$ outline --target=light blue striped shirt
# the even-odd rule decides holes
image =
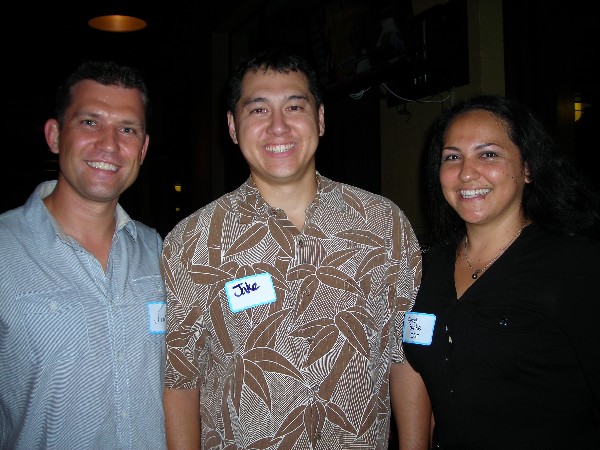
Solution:
[[[119,205],[116,212],[117,225],[105,273],[97,259],[64,233],[50,215],[42,201],[53,189],[56,181],[41,183],[23,206],[0,215],[0,449],[162,449],[166,447],[162,403],[165,355],[165,291],[159,268],[162,240],[156,230],[132,220]]]

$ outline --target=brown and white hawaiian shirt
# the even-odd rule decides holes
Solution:
[[[421,256],[418,241],[404,213],[388,199],[345,184],[334,182],[317,174],[319,186],[315,200],[307,210],[305,226],[300,233],[281,210],[266,205],[250,177],[243,185],[182,220],[164,239],[163,267],[168,296],[168,316],[166,388],[200,388],[202,449],[387,449],[390,416],[389,379],[390,363],[404,361],[401,339],[404,312],[411,308],[421,279]]]

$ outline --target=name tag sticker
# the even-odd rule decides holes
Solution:
[[[424,345],[431,345],[433,333],[436,317],[434,314],[421,313],[415,312],[409,312],[405,314],[403,332],[403,342]]]
[[[166,334],[166,302],[148,302],[148,320],[149,332],[152,334]]]
[[[274,302],[276,299],[276,294],[271,275],[266,272],[230,281],[225,284],[225,290],[231,311],[237,312],[257,306]]]

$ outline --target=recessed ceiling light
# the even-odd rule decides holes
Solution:
[[[124,15],[106,15],[93,18],[88,21],[88,25],[93,28],[103,31],[114,32],[128,32],[141,30],[147,26],[146,21],[136,17]]]

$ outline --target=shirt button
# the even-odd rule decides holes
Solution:
[[[117,358],[117,359],[119,362],[123,362],[125,360],[125,356],[123,351],[119,351]]]
[[[301,249],[304,245],[304,241],[303,240],[299,240],[298,243],[298,245]]]
[[[309,289],[305,289],[304,291],[303,289],[303,294],[304,296],[308,296],[310,295],[310,291]]]
[[[322,433],[320,432],[319,431],[316,435],[316,439],[322,439]]]
[[[48,306],[50,312],[56,312],[59,308],[59,306],[57,302],[55,301],[51,301]]]
[[[128,418],[129,414],[127,410],[122,410],[120,414],[121,418],[126,419]]]

